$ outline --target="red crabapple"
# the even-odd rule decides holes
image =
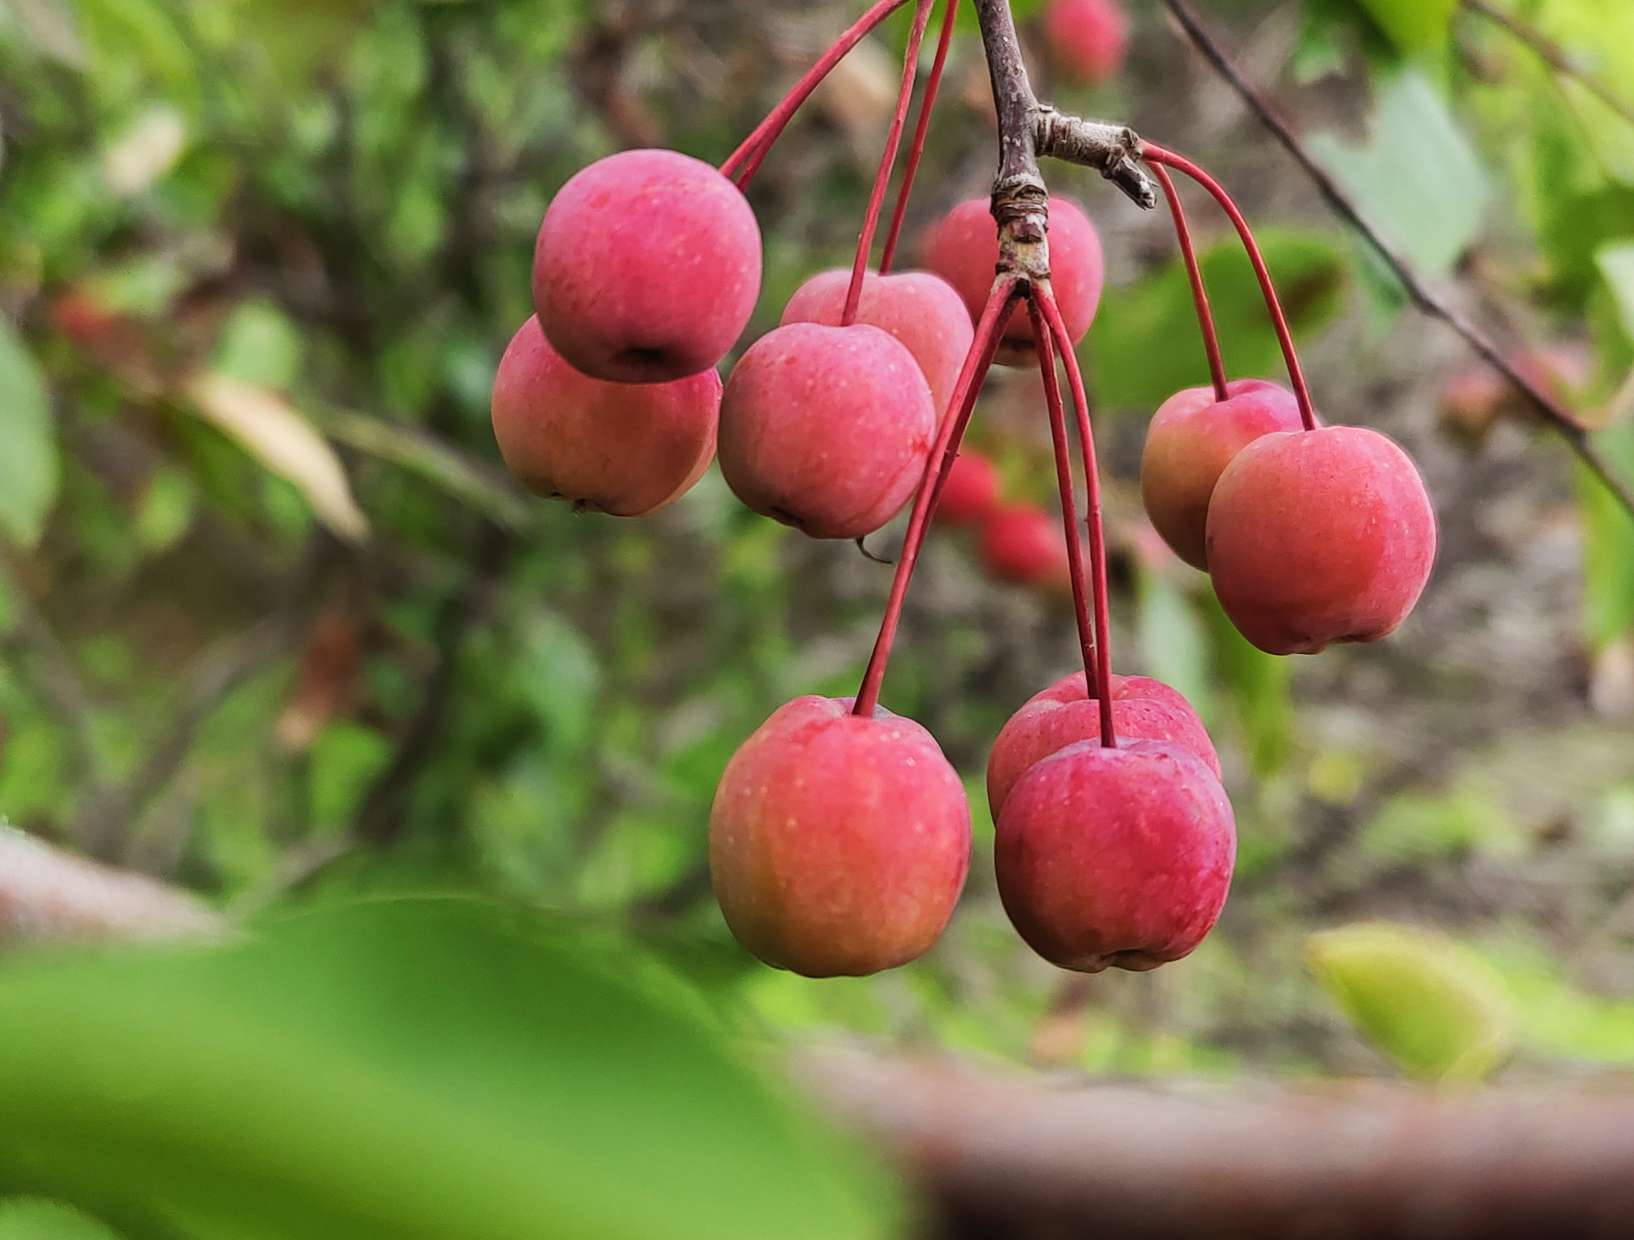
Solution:
[[[1128,41],[1128,19],[1116,0],[1050,0],[1044,15],[1044,28],[1053,62],[1066,77],[1088,84],[1098,84],[1116,73],[1123,63]]]
[[[952,914],[968,870],[971,836],[969,809],[961,781],[930,734],[918,724],[879,708],[873,718],[852,715],[852,700],[805,696],[783,705],[737,750],[722,775],[710,815],[709,857],[713,889],[729,927],[742,946],[769,964],[813,977],[869,974],[909,962],[932,946]]]
[[[533,271],[533,296],[542,329],[556,349],[578,369],[596,378],[629,383],[652,383],[680,378],[714,368],[734,344],[754,310],[761,279],[761,241],[754,214],[739,189],[711,165],[674,151],[639,148],[608,156],[582,169],[562,186],[546,211],[537,239]]]
[[[1241,448],[1262,434],[1301,428],[1299,408],[1292,394],[1275,383],[1249,379],[1229,382],[1227,400],[1216,402],[1211,385],[1184,389],[1165,400],[1149,423],[1141,466],[1142,497],[1153,525],[1177,555],[1196,568],[1206,568],[1205,531],[1209,500],[1220,473]]]
[[[1085,675],[1081,670],[1059,680],[1027,701],[1006,723],[995,740],[988,761],[986,781],[990,807],[995,821],[1016,782],[1037,762],[1068,745],[1100,737],[1099,701],[1088,696]],[[1112,676],[1113,717],[1117,737],[1174,743],[1198,756],[1217,779],[1222,774],[1217,753],[1198,715],[1184,696],[1170,686],[1146,676]]]
[[[965,450],[956,457],[947,475],[936,510],[936,518],[951,525],[979,524],[999,507],[1000,478],[996,466],[985,456],[972,450]]]
[[[947,408],[974,334],[970,315],[958,293],[940,277],[927,272],[910,271],[884,275],[866,273],[856,321],[879,327],[900,340],[914,356],[926,378],[939,417]],[[813,322],[836,326],[840,323],[852,272],[836,269],[815,275],[798,289],[785,308],[781,323]]]
[[[1365,427],[1331,426],[1309,431],[1273,432],[1245,446],[1221,474],[1211,501],[1207,522],[1207,561],[1216,592],[1227,615],[1252,644],[1272,654],[1313,653],[1333,642],[1376,640],[1394,631],[1415,605],[1429,577],[1436,549],[1436,522],[1425,487],[1410,457],[1388,437]]]
[[[999,579],[1023,585],[1036,585],[1059,589],[1070,589],[1068,551],[1060,521],[1042,509],[1028,505],[998,507],[982,522],[980,551],[988,570]]]
[[[1093,741],[1075,743],[1034,764],[1014,786],[996,823],[995,874],[1004,908],[1021,937],[1044,958],[1062,968],[1094,973],[1111,966],[1140,972],[1189,955],[1214,925],[1226,899],[1235,857],[1235,826],[1230,804],[1218,780],[1195,754],[1177,744],[1133,739],[1108,749]]]
[[[748,349],[729,376],[722,403],[719,446],[721,470],[731,488],[748,507],[819,538],[856,538],[880,528],[901,508],[920,482],[937,422],[929,388],[911,352],[886,330],[860,323],[845,327],[793,322],[773,330]]]
[[[1082,209],[1070,199],[1052,196],[1049,200],[1049,248],[1052,283],[1063,319],[1075,345],[1087,333],[1095,315],[1104,282],[1104,259],[1098,234]],[[999,254],[997,232],[987,198],[969,200],[954,207],[931,231],[925,243],[925,265],[951,284],[962,296],[973,319],[980,316],[994,282]],[[1008,365],[1035,365],[1031,326],[1025,307],[1018,307],[1008,322],[997,360]]]
[[[495,379],[491,403],[493,430],[507,468],[528,488],[618,516],[642,516],[667,505],[690,488],[706,470],[714,454],[722,385],[714,369],[663,384],[624,384],[595,379],[577,371],[551,347],[533,316],[515,334],[502,358]]]

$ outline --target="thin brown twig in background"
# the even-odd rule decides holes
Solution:
[[[1202,24],[1187,0],[1164,0],[1167,7],[1197,50],[1232,88],[1314,182],[1322,197],[1369,245],[1396,276],[1419,310],[1448,324],[1477,353],[1522,393],[1538,418],[1557,433],[1630,515],[1634,515],[1634,487],[1619,477],[1593,440],[1588,428],[1524,374],[1489,335],[1431,290],[1405,259],[1367,219],[1349,195],[1307,149],[1261,91],[1249,81]]]
[[[1618,95],[1609,85],[1592,73],[1565,49],[1540,31],[1512,14],[1493,5],[1486,0],[1463,0],[1464,7],[1499,26],[1515,39],[1529,49],[1559,75],[1575,82],[1622,119],[1634,126],[1634,104]]]

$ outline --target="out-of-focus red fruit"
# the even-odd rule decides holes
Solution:
[[[1181,746],[1157,741],[1132,740],[1107,749],[1092,741],[1075,743],[1034,764],[1015,785],[996,824],[995,877],[1006,912],[1024,940],[1044,958],[1064,969],[1096,973],[1110,966],[1141,972],[1188,955],[1215,924],[1226,899],[1235,858],[1235,827],[1231,807],[1219,782],[1196,755]]]
[[[1068,198],[1049,198],[1049,249],[1053,288],[1065,324],[1074,344],[1083,338],[1094,319],[1104,282],[1104,258],[1098,234],[1081,207]],[[987,198],[969,200],[954,207],[931,231],[925,243],[925,264],[959,291],[973,319],[979,318],[993,285],[999,256],[997,232]],[[1024,307],[1018,307],[1008,322],[996,360],[1008,365],[1036,365],[1031,325]]]
[[[1060,589],[1070,589],[1070,573],[1067,548],[1060,522],[1043,509],[1024,505],[999,507],[984,520],[981,530],[981,555],[988,569],[995,577],[1014,583]]]
[[[711,165],[670,150],[636,149],[605,157],[578,172],[563,185],[547,209],[538,235],[533,266],[533,295],[541,326],[556,350],[580,371],[600,379],[630,383],[663,382],[713,369],[737,340],[755,307],[761,279],[761,239],[753,212],[737,187]]]
[[[714,453],[722,384],[713,369],[664,384],[624,384],[595,379],[576,370],[552,348],[532,316],[513,337],[500,362],[490,403],[493,428],[503,460],[520,482],[542,495],[564,498],[616,516],[640,516],[656,511],[685,493],[706,470]]]
[[[805,696],[781,706],[736,752],[722,776],[711,811],[709,850],[713,889],[729,926],[741,945],[767,963],[812,977],[870,974],[908,962],[928,950],[947,924],[962,889],[970,860],[970,815],[962,783],[929,733],[916,723],[881,709],[871,719],[852,715],[852,700]]]
[[[946,479],[936,511],[936,518],[951,525],[977,524],[988,517],[999,505],[1000,478],[997,468],[988,458],[978,452],[966,450],[956,457]]]
[[[913,354],[927,380],[938,416],[945,413],[973,338],[972,320],[960,296],[945,280],[929,272],[911,271],[882,275],[866,273],[856,321],[879,327],[898,339]],[[837,326],[841,320],[851,277],[850,270],[831,270],[812,277],[791,298],[780,321],[785,324],[804,321]]]
[[[914,357],[902,343],[880,328],[860,323],[845,328],[793,322],[764,335],[740,358],[727,383],[721,411],[720,462],[726,481],[747,507],[820,538],[857,538],[880,528],[901,508],[920,482],[937,422],[930,391]]]
[[[1091,85],[1099,84],[1116,73],[1122,66],[1128,43],[1128,19],[1117,0],[1051,0],[1044,12],[1044,28],[1052,61],[1064,76]]]
[[[990,808],[996,820],[1014,786],[1035,763],[1069,745],[1101,736],[1099,702],[1088,695],[1083,671],[1066,676],[1032,697],[1007,721],[994,743],[988,761],[986,783]],[[1217,753],[1196,711],[1179,691],[1150,677],[1113,675],[1112,682],[1113,721],[1120,745],[1127,738],[1173,743],[1197,755],[1217,779],[1222,774]]]
[[[1272,654],[1313,653],[1333,642],[1376,640],[1394,631],[1413,608],[1427,583],[1436,552],[1436,520],[1421,477],[1408,455],[1388,437],[1367,428],[1330,425],[1313,431],[1273,432],[1245,446],[1221,474],[1209,507],[1206,556],[1216,592],[1227,615],[1252,644]]]
[[[1227,384],[1228,399],[1216,402],[1212,385],[1184,389],[1165,400],[1149,423],[1141,467],[1142,497],[1153,525],[1177,555],[1195,568],[1206,568],[1206,524],[1209,501],[1220,473],[1242,447],[1265,433],[1301,429],[1298,403],[1287,389],[1267,381],[1248,379]]]

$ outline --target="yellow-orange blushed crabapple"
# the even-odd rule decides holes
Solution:
[[[962,782],[926,729],[879,707],[871,718],[852,714],[853,699],[804,696],[781,706],[733,755],[719,783],[710,816],[709,857],[713,889],[728,925],[740,944],[766,963],[812,977],[866,975],[906,963],[930,949],[951,917],[967,875],[971,840],[970,814]]]
[[[1249,442],[1268,432],[1301,429],[1300,411],[1292,393],[1277,384],[1249,378],[1228,383],[1226,400],[1217,400],[1212,386],[1185,388],[1166,399],[1149,422],[1141,465],[1142,499],[1153,526],[1177,555],[1195,568],[1206,568],[1205,531],[1209,501],[1219,476],[1231,459]]]
[[[662,384],[624,384],[592,378],[575,369],[553,349],[532,316],[513,337],[500,362],[492,391],[491,412],[494,434],[506,466],[521,483],[540,494],[563,498],[615,516],[640,516],[658,510],[685,493],[706,470],[714,454],[722,385],[714,369]]]

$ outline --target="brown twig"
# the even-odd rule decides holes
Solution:
[[[1503,352],[1493,339],[1431,289],[1390,242],[1385,239],[1328,171],[1314,158],[1260,90],[1250,82],[1203,25],[1187,0],[1165,0],[1165,4],[1194,46],[1278,140],[1311,179],[1324,199],[1369,245],[1395,275],[1419,310],[1448,324],[1466,343],[1520,392],[1539,419],[1558,434],[1627,511],[1634,516],[1634,487],[1619,477],[1594,442],[1588,428],[1519,369]]]
[[[1574,81],[1623,120],[1634,126],[1634,104],[1618,95],[1610,86],[1577,61],[1570,52],[1528,23],[1484,0],[1463,0],[1464,7],[1497,25],[1536,55],[1560,76]]]

